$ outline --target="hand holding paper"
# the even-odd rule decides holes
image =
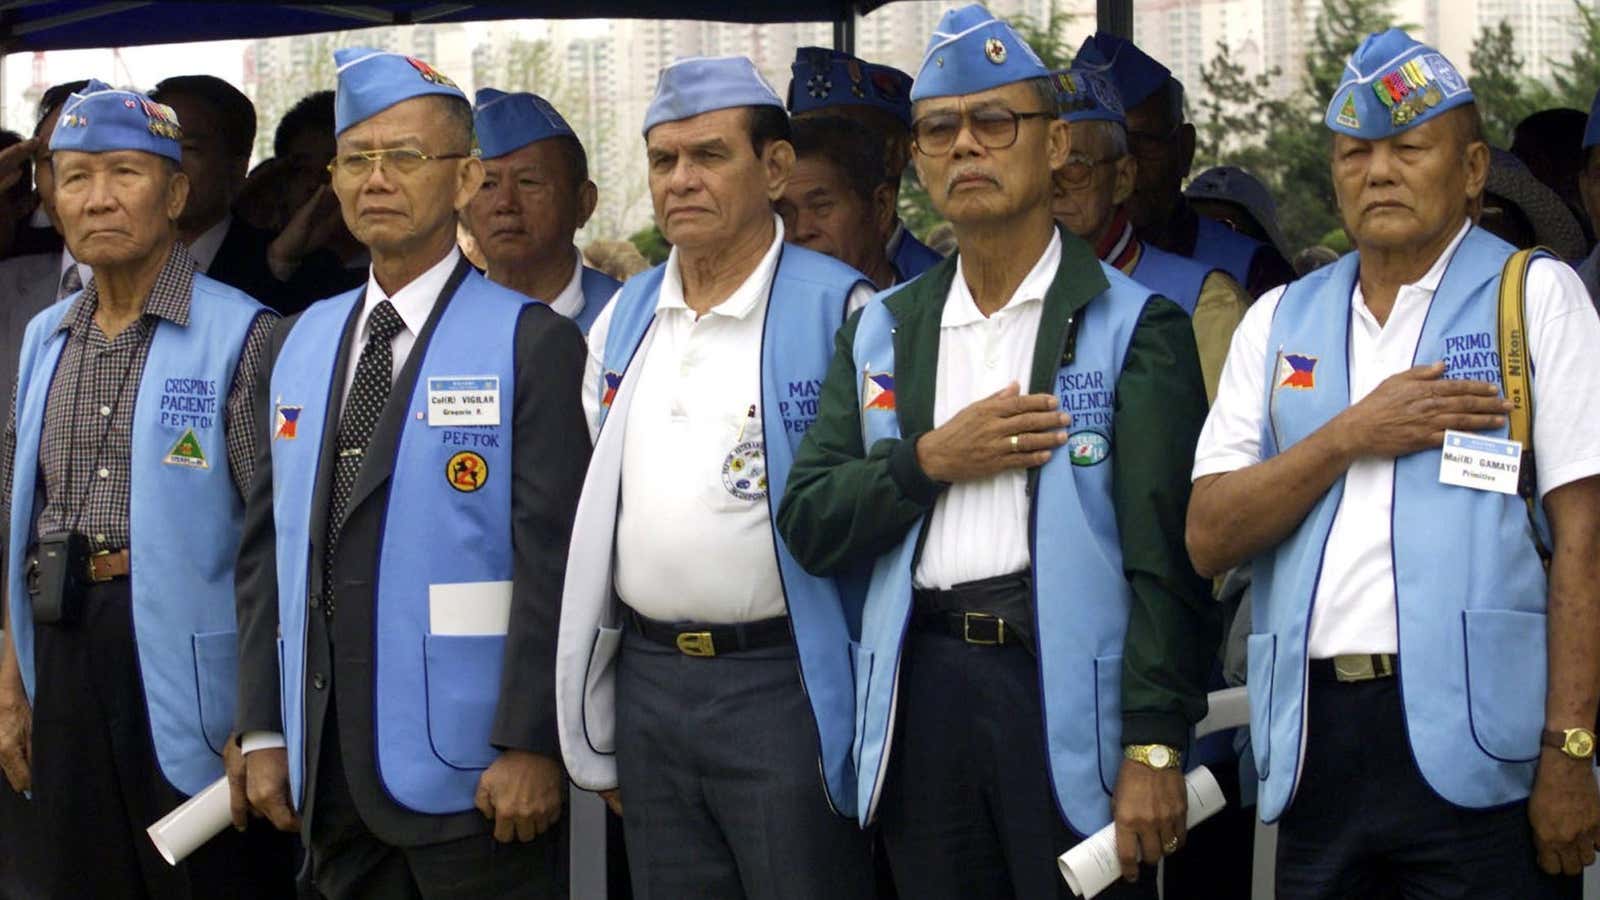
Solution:
[[[1115,882],[1122,872],[1117,850],[1114,825],[1107,825],[1072,848],[1058,858],[1058,866],[1069,887],[1079,897],[1092,898]],[[1185,777],[1187,793],[1187,827],[1192,828],[1218,812],[1225,806],[1225,799],[1213,775],[1202,765]]]

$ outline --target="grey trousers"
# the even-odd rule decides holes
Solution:
[[[627,849],[635,900],[816,900],[864,900],[875,895],[869,841],[853,820],[836,815],[828,806],[818,760],[819,746],[814,719],[801,682],[796,651],[789,646],[694,659],[643,638],[630,629],[625,635],[617,670],[617,761]]]

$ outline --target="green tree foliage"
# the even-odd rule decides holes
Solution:
[[[670,252],[671,248],[655,223],[651,225],[630,235],[628,239],[652,266],[665,262]]]
[[[1069,29],[1076,17],[1073,13],[1062,8],[1058,0],[1051,0],[1041,21],[1028,16],[1016,16],[1010,20],[1015,31],[1039,56],[1047,67],[1053,70],[1069,67],[1076,54],[1077,47],[1068,42]]]
[[[1578,20],[1577,27],[1581,37],[1571,58],[1565,61],[1551,60],[1553,71],[1550,85],[1534,91],[1537,104],[1533,108],[1569,107],[1587,111],[1600,83],[1600,11],[1579,0],[1572,0]]]
[[[1470,53],[1471,85],[1491,144],[1502,148],[1510,146],[1513,128],[1523,118],[1541,107],[1549,92],[1532,83],[1522,74],[1525,60],[1516,53],[1515,34],[1508,21],[1502,20],[1494,27],[1484,26],[1475,39]]]

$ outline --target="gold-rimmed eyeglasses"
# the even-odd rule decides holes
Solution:
[[[1066,188],[1082,188],[1090,183],[1098,167],[1115,161],[1114,158],[1095,159],[1080,153],[1073,153],[1068,156],[1066,161],[1059,171],[1058,179]]]
[[[371,175],[375,167],[386,165],[390,171],[403,176],[416,173],[426,162],[469,158],[469,154],[460,153],[438,154],[429,154],[414,148],[401,147],[352,152],[335,157],[327,166],[328,172],[334,177],[352,181],[365,179]]]

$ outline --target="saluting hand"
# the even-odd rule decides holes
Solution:
[[[1140,864],[1155,866],[1162,857],[1181,848],[1186,840],[1187,822],[1187,790],[1182,773],[1177,769],[1157,770],[1135,760],[1123,760],[1112,799],[1115,843],[1123,877],[1130,882],[1138,881]]]
[[[22,165],[32,157],[39,145],[38,138],[29,138],[0,151],[0,192],[8,190],[22,178]]]
[[[1020,394],[1020,386],[1015,381],[1005,388],[964,408],[944,424],[920,436],[916,446],[917,462],[930,479],[946,483],[983,479],[1005,470],[1041,466],[1050,459],[1053,450],[1065,444],[1071,416],[1059,411],[1059,399],[1053,394]]]
[[[562,810],[561,786],[564,776],[561,766],[550,757],[522,750],[504,750],[479,779],[474,804],[484,816],[494,822],[494,838],[503,843],[531,841],[559,821]]]
[[[1334,420],[1345,430],[1345,443],[1353,457],[1368,456],[1389,459],[1443,445],[1445,430],[1476,431],[1492,429],[1503,425],[1512,405],[1501,397],[1498,386],[1487,382],[1443,379],[1446,369],[1443,361],[1416,367],[1389,377],[1359,402],[1345,410]]]
[[[1542,750],[1528,809],[1539,866],[1549,874],[1578,875],[1595,860],[1600,841],[1600,788],[1597,784],[1593,766],[1587,761],[1568,758],[1557,749],[1547,747]]]
[[[31,709],[19,680],[14,688],[8,687],[0,690],[0,768],[11,787],[18,792],[31,790]]]
[[[299,832],[300,820],[293,810],[290,795],[287,749],[280,747],[253,750],[244,756],[246,775],[245,789],[250,806],[260,815],[265,817],[280,831]]]

